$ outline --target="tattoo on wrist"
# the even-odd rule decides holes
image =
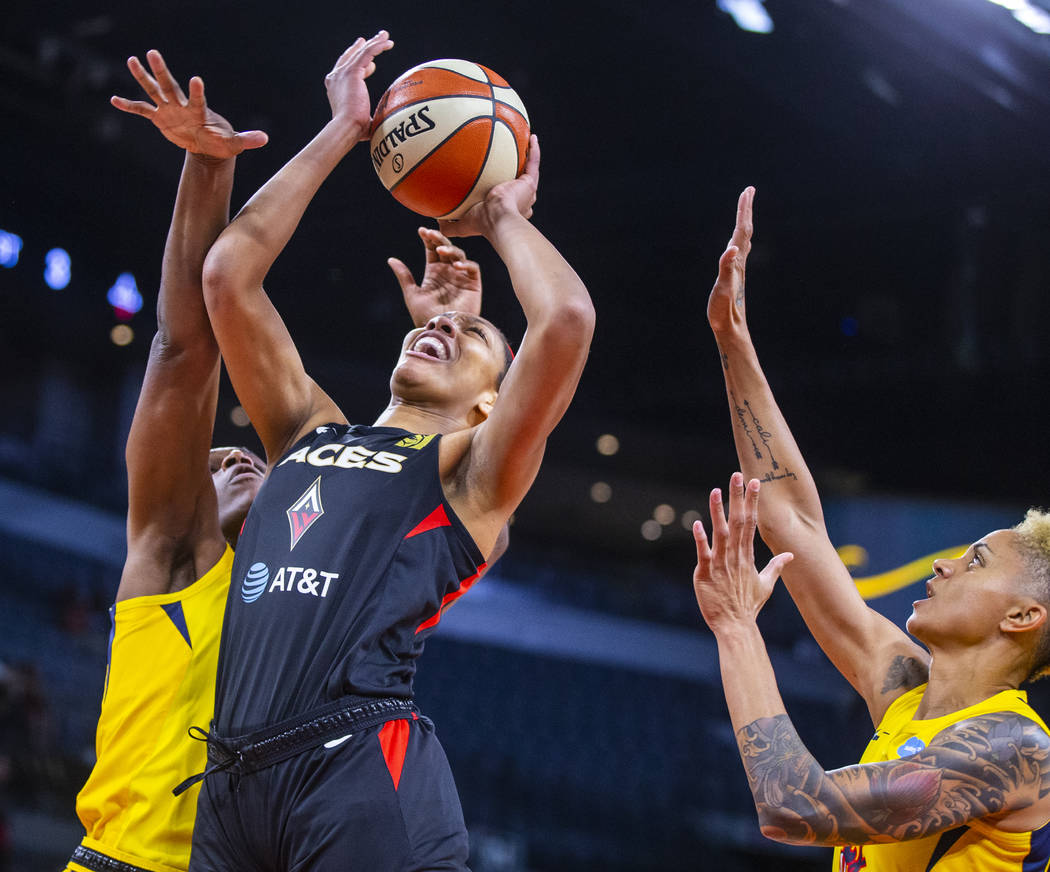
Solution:
[[[950,829],[1008,808],[1028,804],[1050,792],[1050,736],[1034,722],[1012,711],[982,715],[948,727],[923,750],[907,758],[847,767],[825,773],[802,743],[786,714],[754,721],[737,731],[737,740],[759,817],[768,836],[795,843],[862,844],[878,841],[911,839]]]

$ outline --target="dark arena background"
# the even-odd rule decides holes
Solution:
[[[59,869],[81,836],[72,802],[91,765],[112,601],[123,559],[126,485],[122,451],[154,327],[160,257],[183,156],[146,122],[109,107],[110,94],[139,97],[124,60],[160,48],[179,81],[201,74],[211,103],[240,129],[266,129],[270,144],[238,158],[235,208],[330,118],[322,79],[351,40],[387,27],[396,43],[370,82],[373,101],[403,69],[441,56],[478,60],[506,77],[526,103],[544,152],[535,222],[576,267],[592,292],[599,319],[590,359],[571,410],[553,435],[541,475],[515,518],[505,560],[446,616],[420,664],[417,698],[436,723],[463,797],[476,872],[571,870],[816,870],[830,866],[830,851],[784,847],[761,838],[724,704],[713,643],[693,601],[691,519],[736,467],[718,357],[704,318],[706,300],[743,186],[757,186],[755,246],[747,276],[751,330],[778,397],[821,486],[833,539],[881,611],[903,624],[930,568],[906,565],[1018,520],[1027,506],[1050,504],[1050,403],[1050,2],[1046,0],[755,0],[398,4],[181,2],[106,5],[17,1],[5,8],[0,36],[0,566],[0,851],[7,870]],[[416,219],[382,189],[362,147],[353,151],[323,188],[266,282],[312,373],[351,417],[370,423],[387,398],[387,378],[408,325],[387,256],[422,269]],[[779,588],[761,618],[788,709],[808,746],[827,769],[857,761],[872,730],[863,705],[814,645],[790,601]],[[517,343],[525,326],[500,263],[483,240],[464,246],[485,270],[487,314]],[[220,402],[217,444],[256,443],[227,384]],[[1036,685],[1031,696],[1047,717],[1050,693]]]

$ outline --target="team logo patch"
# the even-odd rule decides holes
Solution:
[[[902,758],[914,755],[925,749],[926,745],[922,740],[917,737],[913,737],[909,739],[897,749],[898,755]]]
[[[412,448],[416,450],[420,450],[433,440],[434,434],[425,435],[421,434],[415,434],[403,438],[395,443],[395,447]]]
[[[302,495],[286,512],[289,520],[291,537],[290,550],[292,550],[305,533],[324,513],[320,493],[320,485],[321,477],[319,476]]]
[[[267,565],[258,561],[251,566],[242,582],[241,591],[242,600],[246,603],[254,602],[265,592],[267,583],[269,579],[269,571]]]

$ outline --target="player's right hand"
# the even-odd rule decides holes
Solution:
[[[190,78],[188,98],[168,69],[159,51],[151,50],[146,55],[153,76],[148,73],[136,56],[130,57],[127,62],[129,70],[153,102],[135,101],[117,96],[110,97],[111,104],[119,110],[144,117],[151,121],[169,141],[193,153],[217,159],[233,157],[244,150],[262,147],[268,140],[267,134],[259,130],[236,132],[225,118],[207,107],[204,95],[204,83],[199,77]]]
[[[717,334],[745,327],[745,272],[747,257],[751,249],[751,240],[753,229],[752,209],[755,189],[749,186],[739,195],[735,228],[727,247],[719,261],[718,275],[710,294],[707,311],[708,321],[714,333]]]

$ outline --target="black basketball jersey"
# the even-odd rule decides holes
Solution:
[[[221,641],[216,696],[216,728],[221,735],[239,735],[303,713],[348,694],[411,697],[415,663],[427,634],[439,621],[442,610],[470,587],[485,566],[479,549],[444,497],[437,464],[440,436],[413,434],[391,427],[327,425],[305,436],[277,463],[255,499],[238,542]]]

